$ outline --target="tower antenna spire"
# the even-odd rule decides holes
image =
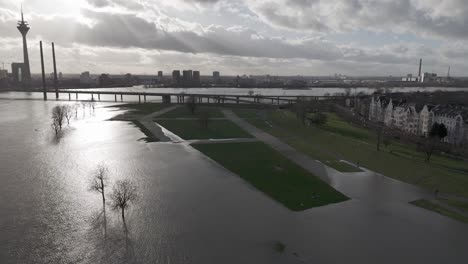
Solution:
[[[21,5],[21,21],[24,22],[23,9],[22,3]]]

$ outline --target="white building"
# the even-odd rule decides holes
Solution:
[[[435,106],[425,105],[421,107],[414,104],[409,104],[403,101],[399,102],[380,96],[381,97],[372,98],[369,109],[369,120],[376,122],[383,122],[385,126],[400,130],[410,134],[428,137],[433,124],[437,123],[446,125],[448,134],[443,141],[450,144],[459,145],[468,143],[468,109],[456,106]]]

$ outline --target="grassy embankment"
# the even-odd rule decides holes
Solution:
[[[197,106],[194,114],[191,113],[187,107],[182,106],[174,110],[166,113],[155,119],[156,122],[170,131],[182,138],[187,140],[196,139],[219,139],[242,138],[251,138],[252,136],[236,125],[229,120],[223,119],[224,115],[219,107],[213,106]],[[204,112],[210,119],[208,122],[208,127],[203,128],[198,117]]]
[[[441,206],[428,200],[419,200],[411,202],[413,205],[430,210],[437,213],[448,217],[461,222],[468,223],[468,217],[454,211]]]
[[[318,178],[306,171],[263,143],[254,142],[251,143],[195,144],[194,147],[220,164],[235,173],[261,191],[292,210],[299,211],[318,206],[345,201],[349,199],[332,188]],[[157,118],[156,121],[169,130],[186,139],[223,138],[238,138],[251,136],[233,123],[225,119],[209,121],[208,129],[201,128],[197,114],[208,110],[210,118],[225,118],[219,107],[205,106],[197,106],[196,112],[193,116],[184,105]],[[125,105],[136,113],[145,115],[162,109],[160,105],[143,105]],[[231,106],[241,112],[241,116],[251,118],[258,118],[256,113],[237,106]]]
[[[335,190],[327,184],[283,156],[263,143],[259,142],[253,142],[251,143],[233,143],[211,144],[196,144],[192,146],[197,149],[223,166],[227,169],[237,174],[261,191],[274,199],[293,211],[299,211],[319,206],[346,201],[348,198]]]
[[[297,120],[294,114],[288,111],[275,111],[267,113],[267,121],[257,119],[248,119],[251,123],[263,130],[279,138],[302,152],[322,161],[330,160],[343,159],[353,162],[359,162],[363,166],[387,176],[431,190],[437,189],[443,192],[468,197],[468,165],[464,162],[435,154],[430,163],[424,162],[424,154],[416,151],[416,147],[393,143],[387,147],[383,146],[381,151],[376,151],[376,142],[374,133],[351,125],[332,114],[329,115],[329,121],[326,125],[319,128],[315,127],[305,127]]]
[[[275,133],[269,133],[281,139],[285,142],[313,158],[319,160],[325,164],[341,172],[363,172],[358,168],[345,162],[341,162],[337,155],[326,149],[321,149],[313,145],[308,138],[294,138],[294,134],[290,134],[287,130],[293,130],[300,125],[300,129],[305,128],[294,118],[294,128],[290,129],[284,130],[272,123],[271,114],[269,111],[260,111],[253,109],[233,109],[233,112],[239,116],[249,121],[253,124],[267,132],[275,131]],[[327,123],[324,127],[328,127],[331,129],[336,129],[337,127],[333,120],[329,119]],[[357,133],[360,131],[349,131],[349,133]]]

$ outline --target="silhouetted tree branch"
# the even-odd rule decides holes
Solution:
[[[111,202],[113,210],[121,210],[121,214],[125,226],[125,209],[129,207],[131,202],[135,202],[138,196],[137,193],[138,190],[136,185],[132,181],[128,180],[123,180],[121,181],[117,181],[113,188],[113,192],[111,194]]]
[[[93,174],[92,178],[90,182],[89,190],[92,191],[96,192],[101,193],[103,202],[103,206],[105,209],[105,187],[107,183],[109,171],[105,164],[99,164]]]

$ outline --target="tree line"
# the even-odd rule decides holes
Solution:
[[[70,125],[70,121],[72,120],[73,116],[78,120],[78,112],[81,107],[83,110],[83,115],[85,115],[86,110],[88,107],[91,113],[95,111],[96,104],[93,100],[89,102],[85,102],[77,103],[73,105],[68,104],[60,105],[53,107],[51,115],[52,121],[51,126],[57,137],[61,131],[65,124]]]

